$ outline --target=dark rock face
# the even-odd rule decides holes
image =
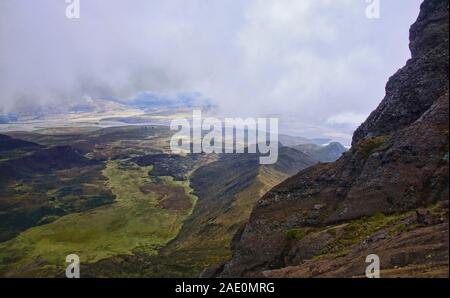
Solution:
[[[448,252],[449,247],[448,230],[448,223],[423,227],[405,232],[401,234],[392,236],[387,233],[379,238],[357,246],[345,256],[340,258],[329,257],[325,257],[319,260],[309,260],[304,262],[297,266],[291,266],[276,270],[270,270],[262,272],[262,276],[271,278],[286,277],[346,277],[350,276],[359,277],[364,277],[365,268],[367,265],[365,261],[366,256],[376,251],[382,262],[382,277],[390,278],[401,277],[442,277],[448,274]]]
[[[369,117],[365,123],[360,126],[354,134],[353,145],[355,145],[364,138],[388,134],[411,124],[433,105],[435,99],[444,94],[449,87],[448,77],[449,53],[448,1],[444,0],[424,1],[421,7],[421,11],[417,21],[410,29],[410,46],[412,57],[403,68],[391,77],[386,87],[386,96],[378,107]]]
[[[422,230],[410,221],[402,222],[393,215],[414,213],[417,208],[424,207],[448,200],[448,116],[449,112],[448,87],[448,36],[449,32],[448,9],[449,0],[425,0],[421,7],[421,12],[417,21],[411,28],[411,43],[412,59],[388,81],[386,97],[363,125],[355,132],[352,149],[336,162],[331,164],[321,164],[303,171],[274,188],[261,199],[255,207],[248,223],[232,243],[233,257],[216,276],[226,277],[247,276],[260,276],[268,270],[300,265],[307,261],[308,267],[295,271],[296,275],[280,272],[269,276],[316,276],[307,268],[314,268],[314,258],[328,252],[337,253],[333,248],[347,245],[344,256],[334,256],[333,260],[338,259],[350,269],[341,271],[325,266],[322,272],[334,272],[333,276],[358,276],[364,274],[363,267],[354,265],[352,260],[362,259],[363,249],[355,250],[354,245],[363,245],[366,236],[383,241],[395,242],[397,238],[404,237],[412,248],[420,242],[414,243],[414,233],[426,236],[427,232]],[[438,216],[439,227],[427,229],[442,231],[433,240],[440,261],[448,263],[448,209]],[[296,231],[295,243],[287,243],[286,236],[288,231]],[[388,217],[366,223],[363,218],[369,218],[379,214]],[[427,261],[424,258],[414,259],[415,266]],[[394,258],[393,254],[384,249],[381,254]],[[411,227],[409,231],[403,233],[403,226]],[[399,231],[397,236],[391,237],[393,232]],[[349,224],[358,220],[363,222],[356,224]],[[421,251],[415,251],[414,255],[421,255]],[[387,266],[399,266],[391,262]],[[388,229],[380,236],[382,229]],[[340,266],[338,261],[332,266]],[[402,265],[409,265],[407,260]]]

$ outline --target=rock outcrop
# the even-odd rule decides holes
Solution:
[[[270,191],[257,203],[248,222],[236,235],[232,244],[233,258],[215,270],[213,276],[227,277],[246,276],[308,277],[317,276],[335,276],[344,277],[364,275],[365,258],[368,253],[380,253],[383,271],[395,276],[419,276],[448,275],[448,267],[448,143],[449,37],[448,0],[424,0],[417,22],[410,29],[410,44],[412,59],[388,81],[385,97],[379,106],[354,134],[352,149],[336,162],[331,164],[320,164],[301,172]],[[427,222],[420,216],[421,212],[432,218]]]
[[[389,80],[386,87],[386,96],[378,107],[369,117],[366,122],[359,127],[354,134],[353,146],[365,138],[389,134],[410,125],[419,119],[433,104],[438,97],[444,94],[448,88],[448,1],[442,0],[424,1],[421,7],[421,11],[417,21],[410,29],[410,49],[413,57],[407,62],[405,67],[401,69],[393,76]]]

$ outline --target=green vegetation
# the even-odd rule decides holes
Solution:
[[[285,231],[285,239],[289,241],[291,240],[296,241],[298,241],[304,238],[310,231],[310,229],[292,229]]]
[[[376,232],[382,229],[399,222],[400,221],[410,215],[410,213],[406,213],[402,214],[396,214],[387,216],[383,214],[377,214],[370,217],[352,221],[343,228],[343,232],[330,244],[324,249],[321,252],[315,259],[319,259],[326,255],[333,254],[340,256],[346,255],[351,248],[365,240]],[[336,231],[332,232],[333,228],[326,231],[332,235],[337,235]],[[399,224],[397,228],[401,229],[401,224]]]
[[[33,188],[29,185],[22,183],[16,183],[13,187],[13,189],[17,195],[21,195],[26,194],[31,192],[31,193],[33,192]]]
[[[415,224],[411,225],[407,225],[403,223],[400,223],[396,225],[389,231],[390,236],[391,235],[397,235],[401,233],[415,229],[418,226]]]
[[[9,199],[0,201],[0,207],[14,207],[18,214],[12,213],[15,230],[11,233],[11,227],[3,226],[9,234],[3,237],[1,227],[0,234],[6,242],[0,243],[0,276],[48,276],[63,275],[66,254],[78,253],[87,274],[91,273],[95,276],[120,276],[191,277],[196,276],[207,267],[221,263],[231,257],[230,244],[232,238],[248,219],[255,203],[262,195],[286,178],[304,164],[295,158],[295,152],[288,151],[283,158],[287,160],[282,167],[260,166],[256,155],[220,159],[218,156],[172,156],[169,152],[169,142],[172,132],[166,128],[149,126],[143,127],[132,126],[83,130],[58,128],[22,134],[26,138],[48,147],[69,144],[74,150],[74,157],[57,169],[52,167],[41,173],[29,169],[28,165],[9,181],[0,197]],[[51,151],[47,157],[52,161],[61,159]],[[202,200],[198,202],[190,186],[194,187]],[[41,159],[37,158],[33,170],[41,165]],[[28,220],[25,225],[17,226],[24,218]],[[142,264],[153,264],[143,268]]]
[[[198,276],[206,268],[220,264],[231,258],[230,242],[235,234],[247,221],[256,202],[262,195],[286,178],[285,174],[278,172],[271,167],[263,167],[250,173],[245,180],[233,166],[231,170],[224,170],[225,166],[219,166],[213,163],[206,166],[207,173],[204,177],[206,184],[198,185],[198,177],[191,177],[197,191],[203,191],[203,196],[189,220],[184,226],[178,237],[163,249],[158,256],[152,259],[151,263],[155,264],[144,276],[163,277],[189,277]],[[235,182],[244,180],[252,183],[238,186],[241,188],[233,195],[229,195],[230,188]],[[232,198],[232,203],[223,198],[224,194]]]
[[[0,244],[0,275],[12,274],[16,276],[55,276],[65,267],[65,257],[69,254],[75,253],[79,255],[82,263],[94,263],[100,260],[121,254],[130,254],[137,251],[143,252],[149,255],[154,255],[158,254],[158,249],[176,236],[184,220],[192,211],[196,198],[186,182],[176,182],[169,178],[153,179],[148,176],[151,167],[139,167],[133,164],[109,161],[102,174],[108,178],[107,185],[116,197],[115,203],[79,213],[70,214],[62,217],[46,225],[31,228],[9,241]],[[161,207],[159,203],[167,197],[167,193],[177,193],[174,204],[181,200],[188,201],[186,209]]]
[[[361,140],[356,146],[356,150],[362,154],[366,157],[370,156],[373,152],[373,151],[382,146],[385,142],[385,136],[376,136],[378,137],[373,137]]]

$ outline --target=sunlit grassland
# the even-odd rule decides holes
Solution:
[[[176,236],[183,222],[192,211],[196,201],[187,182],[178,182],[169,177],[152,178],[148,176],[153,167],[139,167],[133,164],[116,161],[109,161],[103,171],[103,175],[108,178],[107,185],[116,197],[116,201],[112,204],[104,206],[81,213],[76,213],[64,216],[49,224],[32,228],[22,233],[14,239],[0,244],[0,275],[13,276],[50,276],[60,274],[66,266],[65,257],[74,253],[80,255],[81,263],[92,263],[119,254],[128,254],[139,251],[152,255],[157,254],[158,249]],[[191,201],[193,207],[183,210],[171,210],[158,207],[158,201],[175,187],[182,187],[185,191],[184,199]],[[155,191],[143,192],[142,187],[151,188],[157,184]]]

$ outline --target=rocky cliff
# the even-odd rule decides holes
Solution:
[[[233,256],[229,262],[206,271],[204,275],[225,277],[248,276],[305,277],[325,276],[346,277],[363,275],[366,266],[364,257],[373,253],[380,255],[383,276],[448,276],[448,124],[449,54],[448,43],[449,29],[448,0],[425,0],[421,6],[421,11],[417,21],[410,29],[410,47],[413,58],[387,82],[386,95],[379,106],[354,134],[352,149],[335,163],[318,165],[303,171],[271,190],[257,203],[248,222],[235,236],[232,244]]]

